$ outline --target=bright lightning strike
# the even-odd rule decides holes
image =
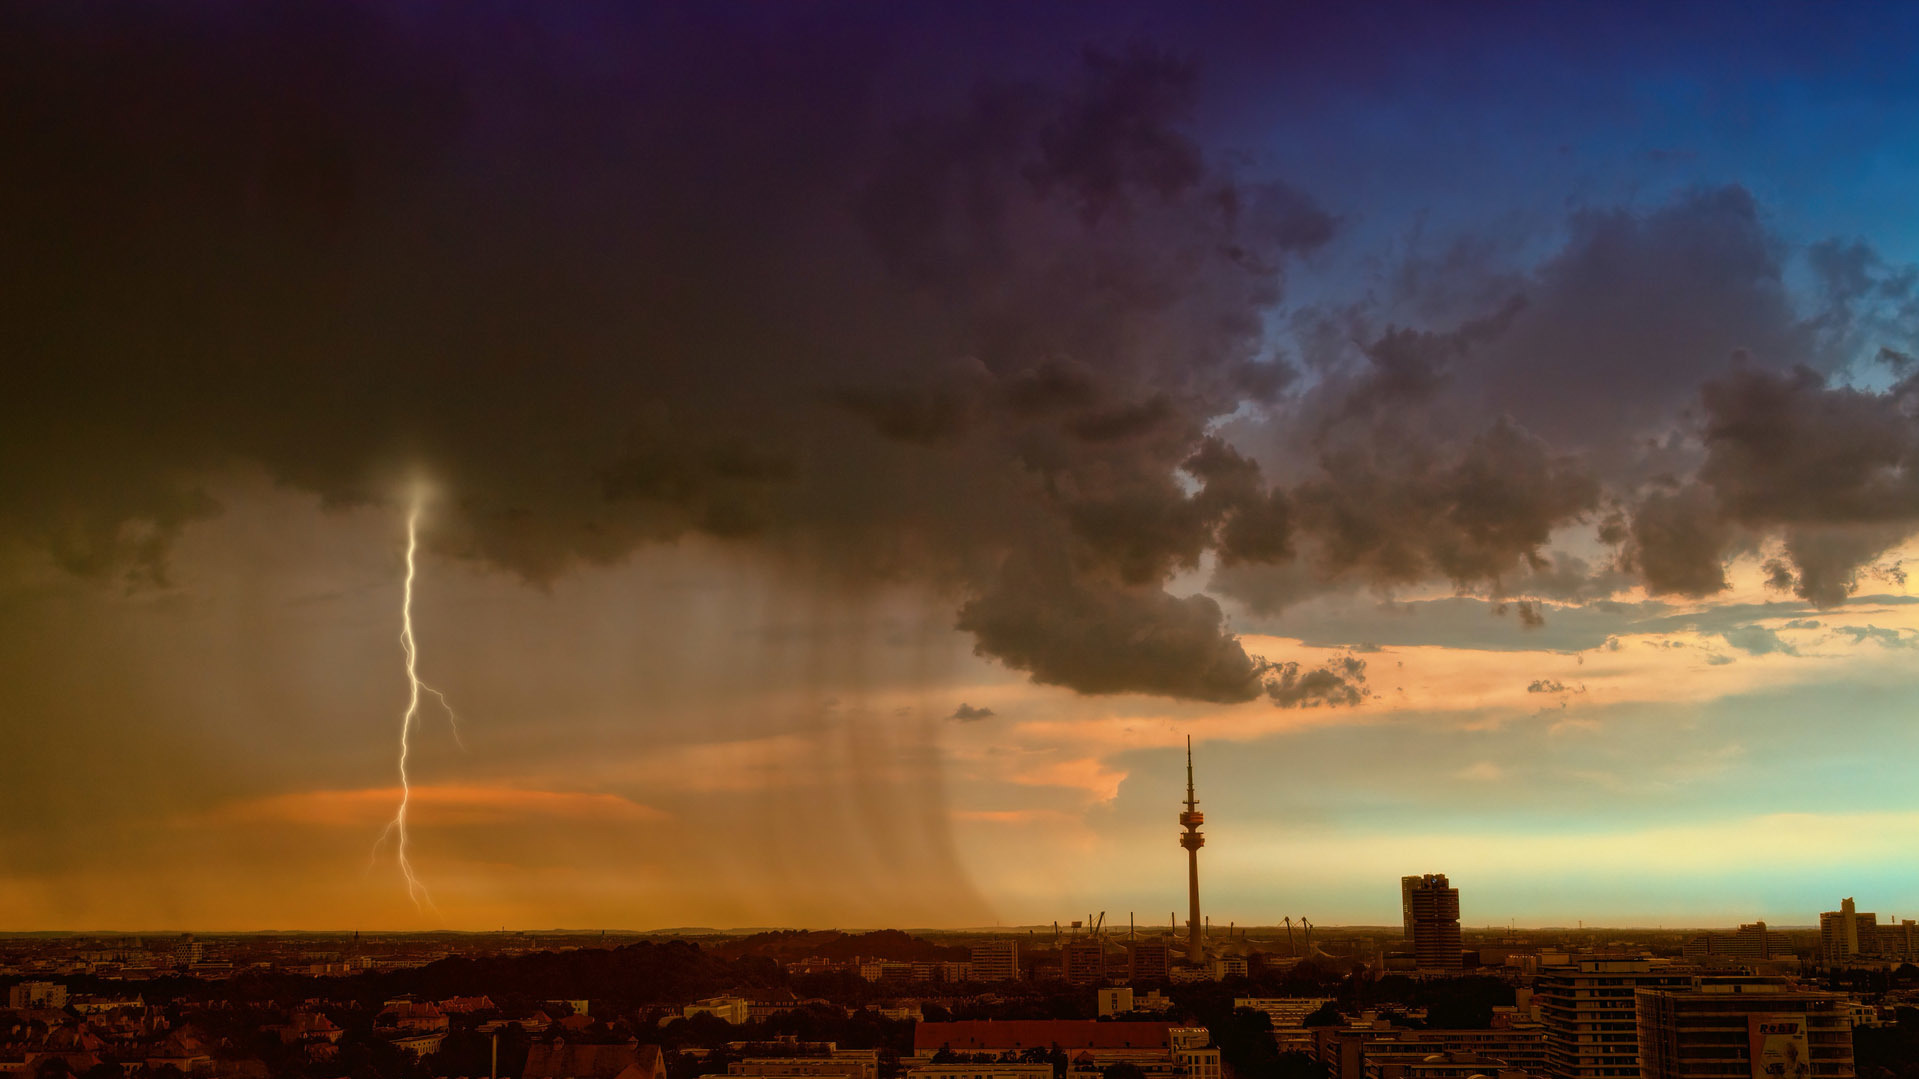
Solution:
[[[403,588],[401,643],[409,686],[409,701],[402,719],[398,767],[402,795],[395,814],[376,844],[376,851],[389,835],[396,838],[397,862],[406,883],[408,895],[418,910],[437,909],[426,886],[415,871],[409,855],[408,813],[411,797],[408,763],[411,731],[419,715],[422,692],[432,694],[445,710],[456,740],[464,747],[460,734],[458,718],[443,692],[420,680],[417,670],[417,651],[413,631],[411,612],[416,565],[418,526],[423,504],[423,492],[416,488],[407,519],[406,574]]]

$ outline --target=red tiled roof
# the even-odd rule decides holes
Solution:
[[[915,1051],[934,1051],[944,1048],[957,1052],[993,1052],[1057,1046],[1068,1052],[1085,1049],[1152,1049],[1168,1047],[1170,1022],[1099,1022],[1091,1020],[976,1020],[945,1022],[917,1022],[914,1037]]]

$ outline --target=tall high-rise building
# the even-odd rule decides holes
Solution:
[[[1184,811],[1180,815],[1180,823],[1186,831],[1180,837],[1180,844],[1189,854],[1189,895],[1190,907],[1187,956],[1189,964],[1198,965],[1203,961],[1202,929],[1197,868],[1197,850],[1204,845],[1204,836],[1198,829],[1204,821],[1204,814],[1198,811],[1193,782],[1191,743],[1187,738],[1187,794]]]
[[[1096,984],[1104,978],[1104,947],[1099,939],[1091,937],[1076,937],[1061,946],[1062,975],[1066,981],[1078,984]]]
[[[983,941],[973,945],[971,951],[972,978],[981,982],[1007,982],[1020,980],[1019,953],[1019,944],[1017,940],[1003,939]]]
[[[1172,949],[1168,944],[1149,941],[1131,943],[1127,947],[1129,962],[1129,975],[1131,980],[1143,982],[1161,982],[1169,979]]]
[[[1852,1079],[1855,1075],[1852,1032],[1847,1005],[1841,994],[1800,990],[1782,978],[1694,978],[1689,985],[1636,989],[1640,1075],[1645,1079]]]
[[[1458,889],[1451,887],[1445,874],[1427,874],[1422,876],[1402,878],[1402,897],[1417,968],[1427,970],[1459,969],[1463,966]]]
[[[1423,878],[1418,875],[1401,877],[1403,933],[1404,940],[1410,944],[1414,940],[1413,891],[1421,882]]]
[[[1556,1079],[1635,1079],[1640,1075],[1637,1013],[1634,994],[1637,989],[1683,987],[1691,984],[1690,968],[1675,969],[1670,963],[1645,959],[1579,959],[1571,966],[1550,968],[1535,982],[1535,997],[1546,1032],[1548,1073]]]
[[[1825,912],[1820,915],[1821,957],[1828,964],[1842,964],[1848,960],[1872,949],[1877,933],[1876,913],[1857,913],[1853,897],[1842,899],[1841,910],[1834,912]]]

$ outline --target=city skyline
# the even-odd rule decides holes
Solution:
[[[1014,19],[962,8],[294,3],[269,7],[16,4],[0,14],[0,124],[16,166],[0,171],[0,347],[15,378],[0,417],[0,930],[1050,925],[1102,910],[1147,925],[1400,925],[1396,880],[1441,871],[1460,892],[1460,926],[1814,926],[1846,896],[1885,919],[1919,915],[1914,664],[1919,636],[1919,224],[1915,7],[1886,4],[1566,7],[1035,5]]]

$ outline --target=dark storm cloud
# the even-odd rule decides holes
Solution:
[[[1575,212],[1563,247],[1524,273],[1499,263],[1494,244],[1452,245],[1436,261],[1413,255],[1389,279],[1389,300],[1298,312],[1291,328],[1314,382],[1268,418],[1229,425],[1231,439],[1284,479],[1299,563],[1221,568],[1214,586],[1259,612],[1273,612],[1326,591],[1362,585],[1381,591],[1437,580],[1514,603],[1523,627],[1538,627],[1538,600],[1593,602],[1637,582],[1655,593],[1707,598],[1727,588],[1727,560],[1778,540],[1787,555],[1767,569],[1774,583],[1824,607],[1844,600],[1864,574],[1895,574],[1875,561],[1919,528],[1913,465],[1916,395],[1896,344],[1913,339],[1915,271],[1887,265],[1864,243],[1816,243],[1805,257],[1818,285],[1797,298],[1786,287],[1787,247],[1771,235],[1750,192],[1730,186],[1692,190],[1648,211],[1597,208]],[[1836,384],[1876,351],[1900,381],[1882,392]],[[1557,532],[1579,526],[1612,552],[1597,558],[1548,549]],[[1380,306],[1451,328],[1378,327]]]
[[[1437,445],[1418,436],[1404,437],[1390,425],[1367,429],[1364,438],[1345,433],[1324,443],[1317,474],[1291,490],[1288,515],[1311,542],[1310,563],[1321,581],[1348,580],[1384,588],[1438,579],[1461,585],[1496,585],[1502,578],[1549,564],[1539,554],[1557,526],[1581,518],[1596,505],[1599,487],[1575,460],[1554,453],[1543,441],[1504,417],[1454,445]],[[1219,575],[1240,598],[1253,599],[1252,591],[1231,587],[1236,575],[1230,566]]]
[[[254,468],[336,505],[388,501],[416,468],[442,492],[430,543],[539,583],[691,534],[747,543],[833,589],[907,580],[949,597],[981,654],[1082,693],[1141,692],[1219,701],[1350,702],[1361,672],[1274,665],[1246,651],[1213,598],[1169,592],[1174,576],[1212,563],[1219,592],[1263,613],[1330,591],[1447,584],[1511,603],[1518,625],[1547,636],[1541,601],[1593,603],[1635,579],[1657,592],[1705,597],[1725,587],[1725,559],[1776,535],[1787,550],[1777,582],[1820,606],[1843,600],[1915,523],[1913,388],[1850,389],[1831,377],[1871,341],[1887,345],[1896,376],[1915,314],[1915,277],[1853,241],[1815,247],[1812,309],[1787,294],[1784,251],[1743,187],[1701,188],[1649,209],[1578,209],[1559,250],[1532,267],[1501,266],[1490,242],[1388,274],[1390,320],[1375,301],[1283,311],[1288,272],[1339,236],[1339,221],[1299,187],[1200,141],[1204,57],[1137,47],[1086,50],[1070,65],[983,64],[884,21],[809,11],[413,8],[318,4],[8,9],[0,42],[0,131],[17,166],[0,174],[4,346],[18,373],[0,412],[0,499],[10,540],[88,576],[162,582],[171,540],[216,508],[201,488],[220,469]],[[1593,528],[1611,556],[1550,549],[1573,526]],[[1288,325],[1299,367],[1274,346]]]
[[[1265,663],[1245,652],[1211,599],[1165,592],[1168,577],[1222,543],[1236,562],[1287,557],[1289,509],[1249,461],[1205,437],[1207,423],[1247,398],[1273,400],[1293,377],[1262,338],[1290,257],[1326,244],[1336,222],[1283,179],[1223,168],[1190,131],[1200,60],[1141,47],[1086,51],[1070,69],[997,72],[948,57],[883,20],[596,6],[526,11],[319,4],[9,9],[0,77],[12,167],[1,176],[6,348],[19,377],[5,404],[1,498],[12,535],[84,575],[162,580],[170,540],[214,508],[200,489],[210,471],[252,466],[336,505],[391,500],[416,468],[440,490],[430,543],[538,582],[691,533],[752,542],[836,588],[904,578],[950,594],[982,653],[1072,689],[1248,700],[1260,694]]]
[[[1703,459],[1696,482],[1677,492],[1651,494],[1639,505],[1632,523],[1634,557],[1650,585],[1665,591],[1704,596],[1724,587],[1723,559],[1754,535],[1775,534],[1782,538],[1786,556],[1764,564],[1770,586],[1791,591],[1821,608],[1839,605],[1858,589],[1860,572],[1915,531],[1919,510],[1919,381],[1909,374],[1882,392],[1828,384],[1826,377],[1804,366],[1782,371],[1745,367],[1706,382],[1701,392]]]
[[[1067,686],[1089,693],[1151,692],[1221,703],[1248,701],[1259,695],[1265,666],[1226,631],[1218,603],[1203,594],[1176,598],[1155,587],[1098,582],[1051,566],[1040,566],[1010,558],[992,587],[966,602],[959,612],[958,627],[974,635],[979,653],[1030,673],[1035,682]]]
[[[961,722],[977,722],[996,716],[996,712],[990,708],[984,707],[974,707],[962,702],[952,714],[946,718]]]

